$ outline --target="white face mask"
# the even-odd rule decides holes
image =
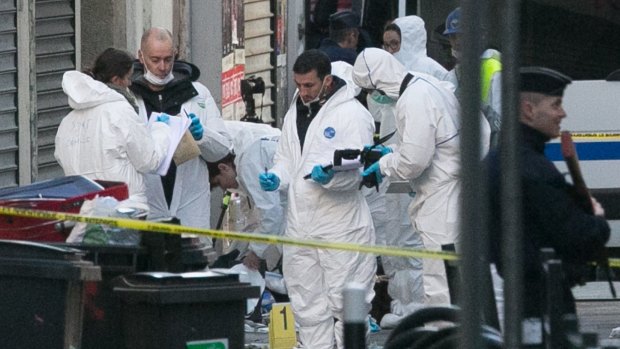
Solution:
[[[460,60],[462,55],[461,51],[455,50],[456,49],[451,49],[451,53],[454,58],[458,60]]]
[[[145,72],[144,77],[148,82],[156,86],[163,86],[172,81],[174,77],[172,71],[172,69],[169,73],[165,78],[160,78],[148,70],[148,69],[145,64],[144,66]]]
[[[309,107],[312,103],[319,101],[322,96],[323,92],[324,84],[324,79],[323,81],[319,92],[315,98],[307,102],[305,102],[303,98],[300,96],[302,103],[305,107]]]

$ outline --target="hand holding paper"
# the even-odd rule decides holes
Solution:
[[[168,116],[168,123],[170,130],[170,143],[166,157],[162,162],[156,173],[164,177],[168,171],[169,167],[178,145],[191,122],[188,118],[184,117],[170,116],[166,114],[153,112],[149,120],[149,126],[158,121],[164,115]]]
[[[169,123],[170,116],[168,114],[162,113],[161,114],[157,116],[156,121],[158,122],[162,122],[166,124],[170,124]]]
[[[198,140],[202,139],[203,135],[203,127],[200,122],[200,119],[193,113],[186,115],[190,118],[191,122],[189,129],[191,133],[194,140],[198,141]]]

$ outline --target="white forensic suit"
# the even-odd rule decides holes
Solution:
[[[285,224],[286,191],[274,191],[270,192],[262,190],[257,179],[260,173],[273,166],[273,158],[276,152],[281,131],[266,124],[225,120],[225,125],[233,140],[235,155],[234,161],[239,188],[230,190],[237,192],[247,199],[243,207],[248,209],[242,212],[245,216],[245,226],[239,231],[282,236]],[[280,253],[275,246],[253,242],[248,242],[233,241],[233,246],[241,252],[240,257],[244,256],[247,250],[253,251],[259,258],[266,260],[268,270],[273,269],[278,261]]]
[[[209,90],[203,84],[193,81],[192,85],[198,93],[182,103],[181,112],[194,113],[199,118],[204,130],[203,137],[196,142],[201,152],[200,156],[185,162],[177,166],[174,186],[170,208],[167,204],[160,176],[156,175],[147,175],[148,198],[151,211],[148,219],[157,219],[173,217],[179,218],[182,225],[201,228],[210,228],[210,185],[206,161],[214,162],[226,156],[232,147],[232,142],[223,122],[220,112]],[[136,95],[141,117],[145,124],[148,120],[144,102],[140,96]],[[211,239],[200,239],[209,244]],[[151,93],[157,95],[157,91]]]
[[[396,144],[393,148],[394,152],[383,157],[379,160],[381,173],[387,177],[398,180],[408,180],[415,195],[409,207],[409,213],[414,229],[421,234],[426,250],[440,250],[442,245],[456,243],[458,248],[459,231],[460,179],[460,158],[459,143],[460,119],[459,104],[452,90],[452,84],[435,79],[428,75],[412,72],[413,76],[400,98],[399,93],[401,84],[408,74],[406,68],[387,52],[379,49],[370,48],[363,51],[358,57],[354,66],[353,78],[356,84],[364,88],[381,90],[393,99],[398,99],[396,106]],[[445,304],[450,302],[448,286],[443,260],[424,259],[423,264],[423,274],[425,298],[425,304]],[[481,116],[482,132],[489,133],[489,126]],[[488,149],[488,143],[482,147]]]
[[[396,18],[393,23],[397,25],[401,31],[401,43],[400,50],[393,54],[405,67],[409,71],[415,71],[431,75],[440,80],[446,80],[448,72],[443,66],[431,58],[427,56],[427,50],[426,46],[427,40],[427,34],[423,19],[414,15]]]
[[[284,119],[282,135],[271,171],[281,179],[279,190],[288,190],[288,202],[286,235],[290,237],[325,241],[375,244],[374,228],[368,207],[361,192],[358,188],[361,181],[360,170],[336,172],[333,178],[325,185],[303,177],[311,172],[315,165],[332,163],[334,151],[338,149],[361,149],[372,140],[374,129],[372,118],[366,109],[356,100],[353,86],[345,85],[335,92],[320,109],[308,127],[302,152],[296,124],[297,115],[296,96]],[[299,339],[305,348],[322,349],[343,348],[343,287],[350,282],[358,282],[366,287],[366,302],[358,305],[368,312],[374,295],[374,281],[376,269],[375,257],[368,254],[328,249],[320,249],[291,246],[283,246],[283,273],[296,320],[299,325]]]
[[[408,212],[408,207],[413,199],[410,193],[411,187],[406,188],[409,192],[397,190],[399,192],[387,193],[391,183],[390,178],[385,178],[380,185],[379,190],[383,200],[375,200],[375,204],[369,203],[375,224],[377,244],[391,246],[417,248],[424,248],[420,233],[414,230]],[[405,316],[415,311],[424,303],[423,270],[422,260],[418,258],[409,258],[389,256],[380,256],[385,275],[389,277],[388,286],[388,293],[391,298],[390,313],[383,317],[380,324],[382,328],[393,328]],[[395,109],[396,99],[388,103],[377,103],[372,93],[367,99],[368,107],[375,120],[381,122],[380,137],[385,137],[396,130]],[[382,144],[393,148],[397,143],[397,136],[394,135]]]
[[[145,173],[155,172],[164,158],[169,144],[169,128],[165,123],[156,122],[150,127],[139,117],[124,96],[110,88],[105,83],[95,80],[90,76],[77,71],[69,71],[64,74],[62,82],[63,91],[67,94],[70,107],[73,109],[61,122],[55,138],[55,157],[66,175],[81,175],[94,179],[125,182],[128,186],[129,196],[128,206],[148,211],[148,207],[145,183]]]
[[[387,217],[385,197],[385,191],[382,187],[380,191],[378,191],[374,188],[368,188],[364,186],[361,189],[364,196],[369,207],[375,230],[376,239],[378,244],[384,244],[385,240],[383,234],[387,221]],[[361,92],[361,88],[353,83],[352,76],[353,66],[343,61],[331,62],[332,70],[332,75],[336,75],[344,80],[349,84],[354,87],[356,97]],[[375,115],[372,115],[375,121],[379,121],[375,117]]]
[[[401,258],[389,256],[382,256],[382,263],[385,273],[389,278],[388,293],[392,299],[389,313],[381,319],[381,327],[388,328],[393,327],[405,316],[415,311],[424,301],[424,293],[422,275],[422,261],[418,258]],[[399,51],[393,54],[409,71],[414,71],[431,75],[440,80],[444,80],[448,72],[444,67],[428,56],[426,47],[427,35],[423,20],[419,17],[413,15],[395,19],[394,23],[401,29],[401,47]],[[378,228],[376,224],[377,243],[392,246],[404,246],[414,248],[424,248],[420,233],[414,230],[407,211],[412,199],[411,193],[391,193],[385,199],[386,211],[385,224]],[[396,100],[392,100],[389,104],[381,104],[369,95],[367,99],[368,108],[375,120],[381,123],[380,137],[384,137],[396,130],[395,117],[395,108]],[[390,185],[390,180],[388,177],[381,185],[380,189],[382,193],[386,193]],[[391,146],[397,143],[394,136],[383,144]]]

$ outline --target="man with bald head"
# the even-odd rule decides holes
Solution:
[[[209,90],[202,84],[196,81],[200,75],[199,69],[193,64],[175,59],[177,54],[172,35],[168,30],[161,28],[151,28],[143,34],[138,55],[139,62],[135,62],[131,89],[137,97],[139,112],[146,122],[153,112],[160,112],[172,115],[181,115],[192,120],[190,131],[200,150],[200,156],[176,166],[173,161],[166,176],[149,175],[147,182],[147,193],[150,210],[149,219],[157,219],[177,217],[182,225],[203,228],[210,228],[210,188],[207,161],[216,161],[228,154],[232,147],[232,142],[223,122],[220,112]]]

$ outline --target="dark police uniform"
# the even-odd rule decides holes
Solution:
[[[563,176],[544,154],[545,143],[550,140],[546,135],[524,124],[521,124],[518,153],[521,161],[520,170],[522,194],[523,226],[524,318],[540,318],[545,308],[545,286],[539,249],[545,247],[553,248],[562,262],[564,272],[562,285],[563,291],[563,313],[575,313],[575,303],[570,288],[580,282],[587,262],[597,260],[600,256],[609,237],[610,229],[605,219],[591,214],[588,209],[581,207],[574,197],[572,185],[566,182]],[[499,273],[503,275],[503,266],[501,262],[501,240],[502,236],[500,194],[500,181],[501,177],[498,151],[491,151],[485,161],[489,167],[492,218],[491,219],[491,260],[498,265]],[[521,69],[521,92],[534,92],[552,96],[561,96],[570,79],[562,74],[546,68],[529,67]]]
[[[322,40],[318,49],[322,51],[328,55],[330,62],[343,61],[352,65],[353,65],[357,56],[357,52],[356,49],[350,48],[343,48],[336,42],[330,38],[326,38]],[[351,11],[343,11],[332,14],[329,18],[329,28],[330,32],[348,29],[359,29],[359,16]]]

